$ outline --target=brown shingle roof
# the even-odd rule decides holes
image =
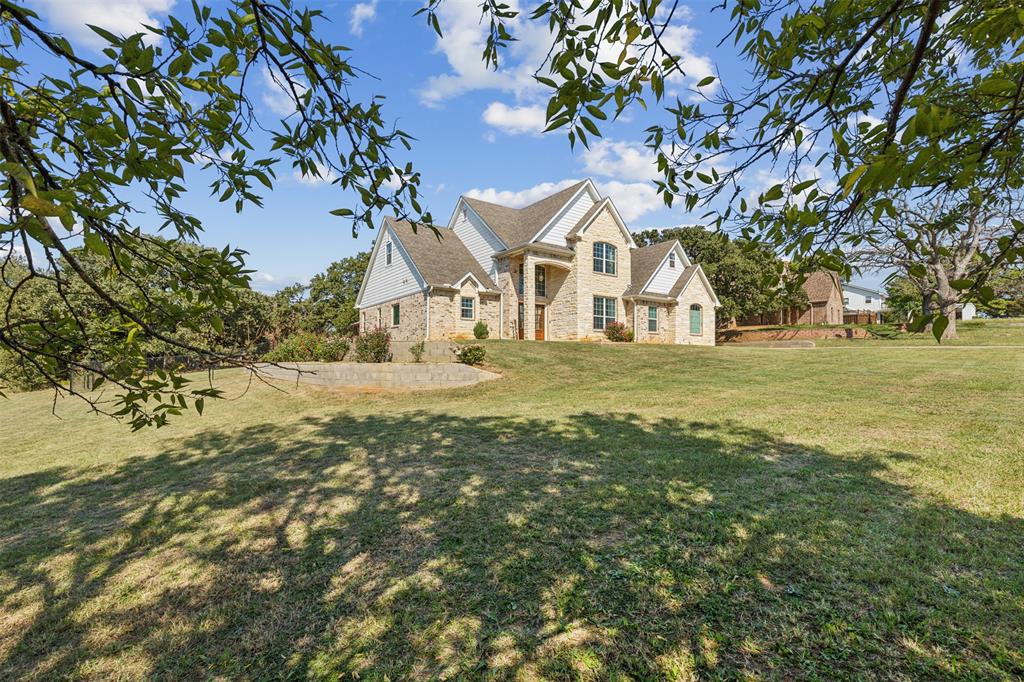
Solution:
[[[683,269],[683,270],[676,282],[673,286],[668,295],[673,298],[677,298],[687,284],[696,273],[700,266],[693,264]]]
[[[812,273],[807,276],[802,287],[810,302],[824,302],[829,300],[834,291],[841,290],[841,286],[837,274],[830,271],[820,270]]]
[[[558,213],[558,212],[587,181],[582,181],[523,208],[515,209],[468,197],[463,197],[466,202],[505,243],[506,247],[511,248],[527,242]]]
[[[636,249],[630,251],[631,263],[631,283],[624,295],[636,295],[641,293],[643,287],[654,273],[658,266],[664,259],[669,251],[676,245],[677,241],[667,241]]]
[[[435,286],[454,286],[458,280],[468,273],[472,274],[488,289],[496,289],[495,284],[470,253],[466,247],[450,229],[434,226],[436,233],[427,224],[418,224],[414,233],[412,222],[387,217],[386,220],[417,269],[428,285]]]

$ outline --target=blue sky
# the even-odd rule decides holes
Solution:
[[[479,23],[478,0],[446,0],[440,15],[445,38],[440,40],[420,17],[414,17],[419,1],[383,0],[357,2],[312,0],[306,4],[322,10],[331,21],[320,28],[327,40],[352,48],[352,63],[377,77],[358,81],[355,96],[386,95],[385,115],[417,139],[407,157],[422,174],[426,207],[443,225],[463,192],[506,205],[525,205],[583,177],[592,177],[602,192],[611,196],[632,230],[699,222],[699,216],[663,206],[650,181],[656,174],[650,152],[643,147],[644,132],[659,109],[645,116],[639,109],[603,129],[604,138],[572,152],[563,133],[538,134],[543,122],[544,92],[530,77],[550,43],[545,26],[520,25],[521,41],[512,45],[499,72],[485,70],[480,55],[487,28]],[[370,248],[374,234],[366,229],[353,239],[349,222],[330,216],[327,211],[352,202],[336,185],[295,177],[286,163],[279,166],[276,190],[265,195],[265,206],[235,213],[231,204],[217,204],[200,176],[193,181],[185,206],[204,221],[206,244],[221,246],[228,243],[248,250],[254,288],[269,292],[296,281],[305,281],[333,261]],[[84,24],[93,23],[126,34],[141,22],[160,22],[170,11],[184,18],[191,16],[190,4],[184,0],[34,0],[36,8],[52,29],[64,33],[81,51],[97,50],[99,44]],[[692,86],[707,74],[720,74],[727,84],[744,78],[730,41],[723,47],[715,46],[727,30],[727,16],[710,2],[693,2],[664,37],[681,57],[688,76],[668,85],[683,100],[693,95]],[[272,84],[260,85],[259,98],[267,117],[274,116],[275,92]],[[774,184],[768,171],[751,180],[758,191]]]

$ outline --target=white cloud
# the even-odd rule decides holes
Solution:
[[[35,4],[40,8],[41,15],[55,28],[73,41],[98,49],[108,45],[105,40],[89,28],[87,24],[97,25],[119,35],[130,35],[145,30],[142,24],[159,25],[161,15],[166,15],[175,4],[175,0],[36,0]]]
[[[590,148],[582,151],[582,160],[586,171],[591,174],[628,180],[651,180],[660,176],[656,163],[656,155],[654,151],[640,143],[602,139],[591,144]]]
[[[264,271],[258,271],[250,274],[250,289],[264,293],[274,293],[285,287],[298,283],[304,283],[308,282],[308,278],[302,278],[291,276],[285,276],[279,277]]]
[[[292,115],[296,110],[296,105],[288,85],[279,74],[272,73],[268,68],[264,67],[261,72],[264,88],[262,99],[263,104],[274,113],[282,117]],[[292,76],[296,91],[299,96],[305,93],[307,87],[302,81]]]
[[[493,188],[480,189],[476,187],[465,192],[466,196],[509,207],[516,208],[526,206],[568,187],[580,181],[579,179],[565,179],[557,182],[543,182],[526,189],[518,191],[500,190]]]
[[[746,197],[749,205],[756,207],[759,196],[778,184],[783,185],[783,198],[772,203],[773,206],[781,206],[783,201],[795,201],[801,205],[805,202],[811,190],[817,187],[820,192],[831,193],[837,190],[838,186],[834,179],[822,176],[822,172],[811,164],[802,164],[793,178],[788,178],[767,169],[759,169],[753,172],[752,179],[743,183],[748,189]],[[799,183],[810,179],[819,179],[817,185],[809,187],[796,195],[792,195],[790,189]]]
[[[500,56],[501,69],[494,70],[487,67],[481,57],[487,40],[488,25],[481,22],[480,0],[446,0],[437,10],[443,36],[436,41],[436,49],[444,54],[448,62],[450,72],[429,77],[419,94],[421,101],[428,106],[439,106],[452,97],[474,90],[493,89],[514,93],[519,98],[530,92],[538,92],[543,87],[534,80],[532,74],[543,61],[549,47],[551,38],[546,25],[521,20],[522,13],[517,2],[508,2],[511,8],[520,11],[520,17],[507,22],[516,38]]]
[[[304,185],[314,186],[331,183],[338,177],[332,169],[322,164],[316,163],[316,168],[320,176],[315,175],[303,174],[297,167],[293,172],[293,178]]]
[[[355,5],[352,10],[350,16],[350,32],[356,36],[362,36],[364,25],[373,21],[376,16],[377,0],[371,0],[368,2],[361,2]]]
[[[603,196],[610,197],[624,220],[628,223],[651,211],[665,207],[651,182],[623,182],[616,180],[594,182],[598,190]],[[579,182],[579,178],[550,182],[544,182],[519,191],[501,190],[494,188],[475,188],[465,192],[467,196],[502,205],[517,208],[526,206]]]
[[[538,106],[509,106],[501,102],[495,101],[488,106],[483,113],[483,120],[489,125],[511,135],[522,134],[540,134],[546,126],[546,118],[544,109]]]

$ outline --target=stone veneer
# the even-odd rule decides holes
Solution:
[[[703,285],[699,277],[694,275],[678,297],[679,302],[676,317],[676,343],[694,345],[714,345],[716,331],[715,327],[716,321],[715,309],[712,299]],[[701,335],[690,334],[689,311],[691,304],[698,304],[702,306],[702,326]]]
[[[425,337],[426,323],[425,292],[419,292],[401,298],[383,303],[360,311],[360,332],[371,331],[379,327],[389,332],[393,341],[416,341],[421,340]],[[392,325],[392,304],[398,304],[400,308],[400,324],[396,326]]]
[[[625,302],[622,297],[630,283],[631,275],[629,245],[609,210],[605,207],[575,243],[576,257],[573,264],[573,271],[576,281],[576,314],[575,335],[568,338],[587,339],[603,338],[603,331],[593,329],[593,297],[598,295],[617,299],[616,319],[629,325],[632,318],[627,316]],[[611,275],[593,271],[593,245],[597,242],[605,242],[614,245],[617,251],[616,275]]]

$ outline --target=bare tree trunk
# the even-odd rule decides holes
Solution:
[[[922,291],[922,312],[925,317],[929,316],[934,310],[934,293],[931,291]],[[930,334],[932,326],[931,321],[925,325],[925,331]]]
[[[956,316],[957,305],[959,301],[960,293],[944,282],[939,285],[937,293],[939,304],[939,311],[948,320],[948,324],[943,333],[940,340],[957,339]]]

